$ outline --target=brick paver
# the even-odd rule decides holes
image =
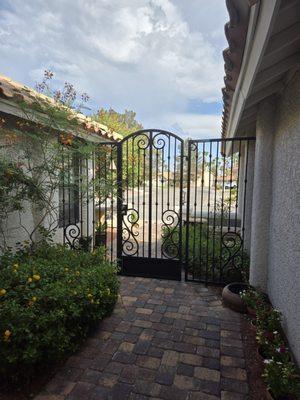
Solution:
[[[220,296],[211,288],[207,288],[202,285],[188,283],[139,278],[122,277],[119,301],[112,315],[100,323],[95,333],[88,339],[79,352],[71,357],[48,384],[43,392],[36,396],[35,400],[145,400],[149,399],[164,400],[176,400],[219,399],[224,400],[247,399],[248,387],[243,348],[240,329],[240,315],[224,308],[220,301]]]

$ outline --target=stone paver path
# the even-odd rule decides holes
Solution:
[[[65,366],[59,370],[36,400],[126,400],[145,400],[149,399],[178,400],[238,400],[247,399],[248,387],[240,328],[240,315],[222,307],[220,297],[214,289],[195,284],[151,279],[122,277],[121,292],[119,301],[112,315],[101,323],[95,333],[85,344],[77,354],[69,358]]]

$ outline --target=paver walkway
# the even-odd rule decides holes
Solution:
[[[101,323],[94,336],[89,339],[77,354],[69,358],[65,366],[59,370],[43,392],[34,399],[39,400],[109,400],[145,400],[149,399],[180,400],[239,400],[247,398],[248,388],[240,329],[240,315],[222,307],[219,294],[213,289],[197,284],[139,278],[122,277],[120,299],[112,315]]]

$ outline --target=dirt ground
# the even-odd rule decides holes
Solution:
[[[261,376],[263,371],[263,362],[260,356],[257,351],[257,346],[255,336],[255,330],[251,326],[250,321],[247,315],[245,315],[242,322],[242,335],[244,346],[246,366],[250,391],[249,396],[249,400],[266,400],[266,386]]]

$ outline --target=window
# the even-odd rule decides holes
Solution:
[[[75,224],[79,222],[79,159],[73,156],[67,155],[62,162],[61,175],[61,181],[59,189],[59,227],[64,227]]]

